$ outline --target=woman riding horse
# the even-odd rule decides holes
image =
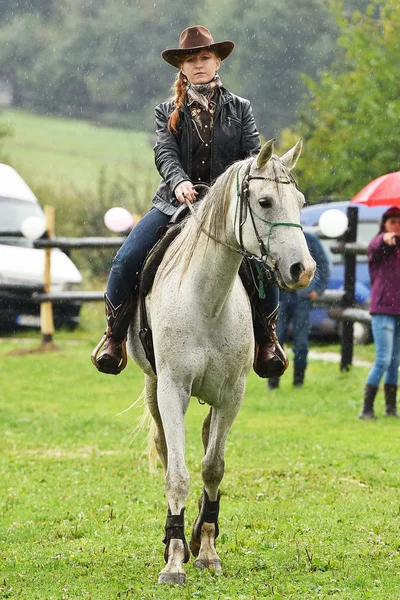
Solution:
[[[138,297],[139,275],[146,256],[158,240],[160,227],[166,226],[181,204],[195,202],[198,194],[195,186],[200,183],[209,185],[234,162],[257,154],[260,149],[260,140],[249,101],[234,95],[223,87],[218,72],[221,62],[229,56],[235,47],[232,41],[215,42],[209,30],[201,26],[194,26],[184,30],[180,36],[179,48],[163,50],[162,56],[165,61],[179,70],[174,86],[175,94],[173,99],[156,106],[157,140],[155,147],[155,162],[162,179],[154,198],[152,208],[133,229],[114,258],[105,295],[107,327],[101,352],[97,351],[92,358],[98,371],[117,375],[125,366],[125,343],[128,326],[132,316],[132,308]],[[278,308],[278,290],[264,272],[259,273],[252,265],[253,280],[262,280],[266,298],[258,300],[253,323],[256,345],[254,369],[260,377],[280,376],[287,367],[287,360],[276,339],[275,331]]]

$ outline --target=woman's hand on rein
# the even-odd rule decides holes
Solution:
[[[180,203],[185,204],[187,199],[191,202],[195,201],[198,192],[194,189],[193,184],[189,181],[183,181],[175,188],[174,192],[177,199]]]

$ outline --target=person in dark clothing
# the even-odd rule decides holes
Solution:
[[[383,214],[379,233],[370,243],[368,249],[368,259],[371,284],[371,290],[370,311],[372,319],[372,331],[375,345],[376,359],[367,377],[365,389],[363,407],[358,418],[369,420],[377,418],[374,412],[374,402],[381,379],[384,375],[384,389],[386,409],[384,413],[388,416],[398,417],[397,405],[398,372],[400,361],[400,207],[392,207]]]
[[[195,184],[210,184],[234,162],[258,154],[261,144],[249,101],[233,94],[224,87],[218,74],[219,65],[235,49],[232,41],[214,42],[209,30],[201,26],[185,28],[180,37],[179,48],[165,50],[162,54],[164,60],[179,70],[174,86],[174,98],[155,107],[156,127],[155,163],[162,179],[153,199],[152,208],[133,229],[113,260],[105,295],[107,326],[102,349],[98,345],[92,355],[92,360],[99,371],[117,375],[125,366],[125,341],[133,304],[138,293],[140,271],[147,255],[158,240],[158,229],[168,224],[172,216],[182,204],[195,201],[198,194]],[[255,323],[256,353],[254,368],[258,376],[282,375],[288,363],[276,340],[275,331],[278,300],[278,289],[265,277],[264,286],[267,297],[261,301],[264,318]]]
[[[316,274],[310,285],[305,289],[293,292],[281,292],[277,328],[277,335],[282,344],[287,341],[290,322],[292,322],[292,329],[294,364],[294,377],[293,382],[295,387],[301,387],[304,382],[309,346],[309,326],[312,301],[324,292],[328,284],[330,273],[330,266],[328,257],[320,241],[315,235],[305,232],[306,241],[311,255],[316,262]],[[268,380],[268,387],[273,390],[279,386],[279,378],[273,377]]]

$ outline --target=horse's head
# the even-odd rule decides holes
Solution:
[[[314,277],[315,263],[309,252],[304,235],[300,226],[300,211],[304,204],[304,196],[298,189],[295,181],[290,171],[296,164],[301,152],[302,146],[301,140],[290,150],[280,158],[273,154],[274,139],[264,144],[257,158],[241,168],[242,173],[238,177],[238,188],[241,192],[239,215],[236,215],[235,224],[236,235],[246,250],[257,256],[264,255],[268,264],[275,275],[276,281],[282,289],[294,290],[306,287]],[[242,228],[239,227],[240,222],[244,224]]]

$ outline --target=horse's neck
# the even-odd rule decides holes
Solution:
[[[199,239],[187,273],[191,282],[195,283],[197,289],[201,292],[197,301],[203,306],[204,311],[211,317],[217,316],[222,310],[231,291],[243,257],[231,249],[220,243],[210,240],[203,232]]]

